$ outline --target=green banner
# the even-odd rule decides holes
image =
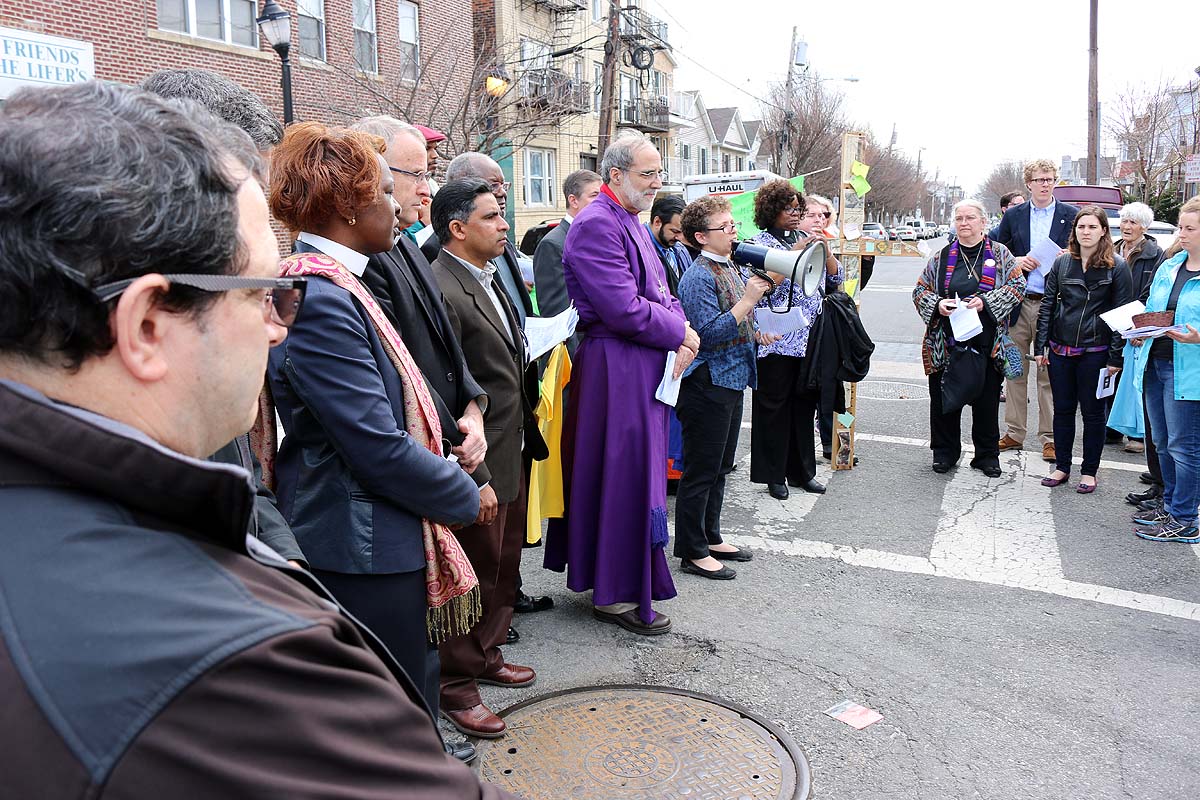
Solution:
[[[748,239],[761,231],[754,225],[754,201],[757,191],[741,193],[728,198],[732,209],[733,219],[739,224],[738,234],[740,239]],[[798,192],[803,193],[804,189],[804,176],[796,176],[789,181]]]

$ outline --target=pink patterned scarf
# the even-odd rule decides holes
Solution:
[[[379,337],[401,379],[406,432],[419,444],[440,456],[442,438],[439,418],[426,381],[397,332],[368,290],[339,262],[325,255],[316,253],[295,253],[281,260],[280,277],[317,276],[325,278],[349,292],[369,314]],[[427,625],[430,641],[436,644],[447,638],[467,633],[481,616],[481,601],[478,581],[472,566],[455,537],[445,525],[428,519],[421,519],[426,565]]]

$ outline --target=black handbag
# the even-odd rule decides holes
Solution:
[[[948,348],[947,363],[942,375],[941,384],[941,408],[943,413],[954,413],[973,403],[981,396],[985,382],[988,357],[969,344],[960,343]]]

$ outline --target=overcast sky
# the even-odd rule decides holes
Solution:
[[[1007,0],[950,2],[946,0],[848,0],[821,4],[772,0],[642,0],[646,11],[667,21],[677,61],[675,90],[700,89],[709,107],[737,105],[748,119],[761,116],[759,100],[770,82],[784,79],[793,24],[808,44],[808,61],[821,78],[857,77],[858,83],[828,82],[844,93],[848,117],[870,128],[885,143],[896,123],[897,146],[914,158],[923,146],[922,164],[931,176],[957,180],[970,195],[998,161],[1086,156],[1089,0]],[[1130,83],[1186,82],[1200,63],[1200,4],[1193,0],[1099,0],[1099,83],[1103,117],[1103,104]],[[1103,154],[1116,155],[1106,143]]]

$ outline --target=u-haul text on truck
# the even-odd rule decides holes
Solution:
[[[712,173],[690,176],[682,180],[684,201],[689,203],[705,195],[730,196],[757,190],[766,182],[782,177],[765,169],[724,173]]]

